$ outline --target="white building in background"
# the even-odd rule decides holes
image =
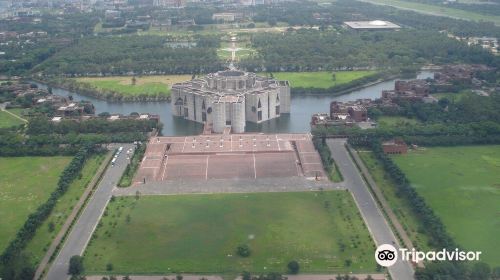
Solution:
[[[354,30],[364,31],[377,30],[397,30],[401,28],[399,25],[393,23],[388,21],[378,20],[375,20],[371,21],[348,21],[344,22],[345,25],[350,28]]]
[[[207,124],[217,133],[222,133],[226,127],[230,127],[233,133],[245,133],[245,122],[261,123],[278,117],[282,114],[290,113],[290,89],[288,81],[280,81],[258,76],[254,73],[245,72],[236,70],[227,70],[209,74],[205,77],[181,83],[174,84],[172,88],[172,111],[174,115],[189,120]]]

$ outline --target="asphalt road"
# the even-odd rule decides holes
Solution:
[[[96,190],[68,236],[62,248],[50,268],[45,279],[52,280],[63,280],[69,278],[68,271],[70,257],[76,255],[82,255],[111,196],[112,190],[118,182],[128,163],[126,151],[135,146],[131,144],[125,144],[121,153],[118,157],[114,166],[110,165],[104,174]]]
[[[391,244],[399,250],[399,245],[395,236],[382,213],[378,207],[374,198],[371,194],[366,184],[363,180],[360,173],[351,158],[345,146],[346,139],[328,139],[327,143],[332,153],[332,155],[340,170],[344,178],[345,186],[351,191],[370,232],[377,246],[384,244]],[[407,280],[414,279],[414,270],[409,262],[398,260],[394,265],[388,268],[389,272],[394,280]]]

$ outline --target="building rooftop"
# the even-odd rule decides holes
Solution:
[[[398,29],[402,28],[398,25],[388,21],[378,20],[374,20],[372,21],[350,21],[344,22],[344,24],[353,29],[359,29],[357,30],[366,29],[378,30],[385,29]]]

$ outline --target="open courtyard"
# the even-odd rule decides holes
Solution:
[[[308,134],[241,134],[219,135],[214,134],[184,137],[155,137],[150,139],[143,159],[134,180],[134,184],[141,184],[152,181],[181,180],[237,179],[243,179],[301,177],[320,179],[325,178],[323,167],[321,160],[311,140],[312,136]]]
[[[183,272],[190,273],[239,273],[243,271],[260,272],[285,272],[288,261],[297,260],[300,264],[302,272],[328,273],[357,272],[374,272],[376,267],[372,255],[374,244],[350,194],[344,191],[324,191],[320,192],[229,194],[161,196],[119,197],[110,202],[85,253],[85,265],[87,274],[150,274]],[[236,252],[239,245],[247,245],[251,252],[249,257],[240,257]],[[106,271],[107,264],[112,264],[114,270]]]
[[[500,213],[500,155],[500,146],[470,146],[426,148],[422,150],[413,151],[406,155],[394,156],[394,160],[403,170],[418,193],[424,197],[426,201],[443,221],[448,231],[458,244],[469,250],[475,250],[482,251],[481,260],[493,265],[497,265],[500,258],[500,245],[497,241],[500,234],[500,223],[498,217]]]

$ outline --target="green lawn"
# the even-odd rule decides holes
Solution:
[[[0,111],[0,128],[15,126],[19,125],[24,124],[24,122],[18,118],[15,117],[8,113],[4,111]]]
[[[497,265],[500,258],[500,244],[498,240],[500,233],[500,145],[494,146],[469,146],[428,148],[403,155],[394,156],[394,160],[406,174],[419,194],[423,196],[428,203],[443,221],[452,237],[462,246],[470,250],[477,250],[482,251],[481,259],[491,265]]]
[[[460,91],[462,92],[454,93],[436,93],[431,95],[438,99],[446,98],[451,101],[459,101],[464,97],[470,95],[471,95],[475,94],[469,91]]]
[[[375,272],[375,263],[373,257],[374,244],[349,193],[344,191],[327,192],[278,193],[228,194],[165,196],[126,197],[121,197],[111,201],[85,253],[84,260],[87,273],[141,274],[191,272],[206,273],[238,273],[244,270],[255,272],[275,271],[285,272],[287,263],[294,259],[300,262],[302,272]],[[246,243],[252,252],[250,257],[242,258],[236,254],[236,247]],[[110,262],[114,268],[113,272],[106,272],[106,266]]]
[[[23,113],[29,111],[29,109],[21,108],[11,108],[6,110],[20,117],[23,117]]]
[[[0,157],[0,225],[0,252],[2,252],[24,223],[30,213],[35,211],[38,206],[45,202],[56,188],[58,179],[63,169],[67,166],[71,159],[70,157],[14,157],[10,158]]]
[[[96,155],[88,159],[81,173],[81,177],[76,179],[70,186],[65,194],[61,197],[50,215],[36,233],[33,239],[28,244],[25,250],[32,258],[32,262],[36,264],[40,262],[55,236],[56,236],[64,223],[83,193],[85,189],[95,175],[99,167],[102,163],[106,155]],[[54,226],[53,230],[50,230],[49,225],[51,222]]]
[[[102,92],[112,92],[121,94],[125,96],[137,96],[141,95],[160,96],[169,96],[171,87],[174,83],[186,81],[191,79],[191,75],[160,75],[158,76],[146,76],[136,77],[136,81],[134,85],[132,81],[133,77],[129,76],[123,76],[91,78],[77,78],[76,80],[80,83],[88,86]]]
[[[329,175],[329,179],[333,182],[341,182],[343,181],[343,177],[338,168],[337,164],[335,162],[333,166],[333,167]]]
[[[377,4],[387,5],[402,9],[406,9],[427,14],[457,18],[466,20],[477,21],[489,21],[493,22],[497,25],[500,25],[500,16],[486,15],[474,12],[451,8],[428,4],[421,3],[411,2],[400,0],[363,0],[361,1]]]
[[[420,230],[422,226],[419,220],[413,213],[406,200],[401,197],[397,192],[396,186],[385,173],[381,165],[374,156],[371,151],[359,151],[359,154],[365,165],[393,211],[406,232],[412,241],[413,245],[420,250],[426,250],[430,249],[428,245],[428,237]]]
[[[377,119],[377,123],[379,127],[403,127],[407,125],[411,125],[416,124],[420,121],[417,120],[399,116],[382,116]]]
[[[310,88],[310,87],[317,88],[328,88],[337,85],[347,83],[354,80],[377,73],[374,71],[345,71],[335,72],[335,81],[333,78],[332,72],[323,71],[321,72],[279,72],[273,73],[274,77],[279,80],[288,80],[291,84],[291,86],[297,88],[297,87]],[[260,74],[265,75],[265,72]]]

